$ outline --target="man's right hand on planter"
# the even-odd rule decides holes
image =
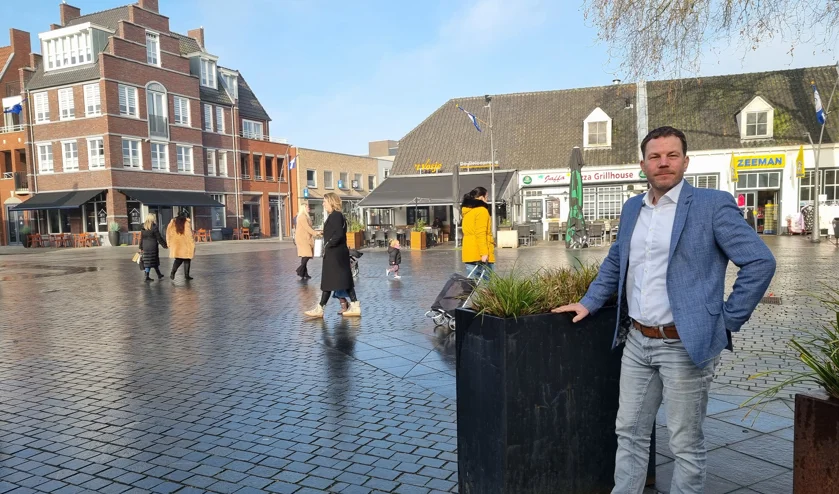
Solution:
[[[575,312],[575,316],[572,321],[575,324],[589,315],[589,311],[586,307],[579,303],[574,303],[552,309],[551,312],[556,313]]]

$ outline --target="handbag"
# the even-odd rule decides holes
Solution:
[[[135,253],[132,258],[132,262],[139,264],[142,264],[142,255],[139,253]]]

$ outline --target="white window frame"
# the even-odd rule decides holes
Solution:
[[[199,63],[200,65],[200,84],[205,87],[217,89],[217,65],[215,61],[205,58],[201,58]]]
[[[61,141],[62,159],[62,171],[66,172],[71,171],[79,171],[78,142],[75,140],[67,140],[65,141]]]
[[[324,175],[323,188],[331,190],[334,189],[334,173],[331,171],[324,171]]]
[[[45,71],[83,65],[93,62],[92,29],[88,27],[77,32],[63,35],[56,35],[54,31],[43,33],[40,36]],[[66,32],[67,28],[63,28],[61,32]]]
[[[101,101],[100,86],[97,82],[93,84],[84,85],[83,89],[85,106],[85,116],[89,117],[101,115]]]
[[[306,178],[307,188],[318,188],[317,179],[317,171],[313,169],[307,169],[306,174],[307,172]],[[308,177],[309,172],[312,172],[314,178],[312,182],[314,183],[310,183]]]
[[[123,167],[125,168],[142,169],[142,143],[140,139],[127,138],[123,137],[121,146],[123,157]],[[128,149],[126,149],[126,144],[128,144]],[[129,154],[125,154],[127,150]]]
[[[774,108],[762,96],[755,96],[737,115],[738,124],[740,128],[741,141],[770,139],[774,137]],[[758,121],[760,114],[765,114],[766,122],[765,121],[766,128],[764,133],[757,133]],[[756,122],[750,125],[755,129],[753,133],[749,133],[749,120],[753,117]]]
[[[146,45],[147,63],[156,66],[161,66],[160,37],[158,33],[151,31],[146,31]]]
[[[105,166],[104,137],[87,138],[88,156],[88,169],[103,169]]]
[[[264,135],[264,127],[262,122],[255,121],[246,119],[242,119],[242,133],[243,137],[247,138],[256,139],[263,139]]]
[[[152,170],[168,172],[169,170],[168,143],[162,142],[151,142],[150,146],[151,164]]]
[[[215,110],[216,110],[215,116],[216,118],[216,129],[219,134],[224,134],[225,130],[224,117],[224,108],[221,106],[216,106]]]
[[[187,146],[177,145],[177,151],[176,149],[177,157],[178,173],[190,174],[194,173],[193,148],[192,146]]]
[[[206,149],[205,155],[206,167],[208,176],[216,176],[216,149]]]
[[[353,178],[352,180],[356,182],[357,182],[358,186],[352,188],[355,190],[363,191],[364,189],[363,174],[360,174],[356,173]]]
[[[218,176],[227,177],[228,175],[227,166],[228,168],[227,157],[227,152],[219,150],[218,154],[217,165],[218,172]]]
[[[213,112],[212,105],[204,103],[203,107],[204,111],[203,120],[203,130],[209,132],[213,132]]]
[[[764,138],[769,137],[769,111],[765,110],[755,111],[746,112],[745,135],[746,138]],[[761,134],[758,130],[760,125],[764,125],[766,127]],[[761,116],[764,116],[766,121],[762,124],[759,121]],[[750,124],[749,120],[754,117],[755,122]],[[750,134],[750,127],[754,127],[754,132]]]
[[[137,88],[136,87],[119,84],[118,88],[119,98],[119,113],[123,116],[139,117],[137,100],[138,96]]]
[[[174,96],[174,122],[176,125],[191,126],[190,111],[190,99],[178,96]]]
[[[33,95],[33,99],[35,110],[35,120],[36,124],[50,122],[50,117],[48,93],[46,92],[41,92]]]
[[[339,172],[339,181],[338,188],[342,190],[347,190],[351,189],[351,185],[349,182],[349,172]]]
[[[584,141],[583,144],[586,149],[596,148],[610,148],[612,144],[612,120],[600,107],[596,107],[587,117],[584,121],[583,137]],[[605,142],[600,142],[590,143],[590,139],[594,126],[598,127],[605,122]],[[596,133],[601,135],[601,132]]]
[[[71,120],[75,118],[75,110],[73,88],[69,87],[70,88],[63,88],[58,90],[59,112],[59,120]]]
[[[39,173],[54,173],[54,162],[52,144],[53,143],[37,144],[38,163]]]

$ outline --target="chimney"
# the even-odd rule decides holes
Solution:
[[[10,39],[13,52],[23,54],[27,57],[31,52],[31,40],[30,33],[12,28],[10,31]]]
[[[68,22],[69,22],[81,16],[81,12],[80,8],[75,7],[65,3],[59,4],[60,10],[60,21],[62,26],[66,26]]]
[[[139,0],[138,5],[143,9],[157,13],[159,13],[159,4],[158,0]]]
[[[40,54],[34,53],[30,53],[30,67],[35,68],[40,64],[42,60],[42,56]]]
[[[198,29],[188,30],[188,36],[196,40],[203,50],[205,48],[204,39],[204,27],[199,27]]]
[[[54,24],[50,24],[50,29],[51,31],[59,29],[60,29],[64,26],[62,26],[58,24],[52,23]]]

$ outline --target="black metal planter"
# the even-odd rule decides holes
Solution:
[[[574,325],[567,314],[547,314],[506,319],[489,316],[477,316],[473,311],[458,309],[457,314],[457,407],[459,493],[608,493],[612,490],[616,448],[615,421],[618,407],[621,349],[611,350],[616,314],[616,309],[604,309]],[[655,476],[654,449],[651,453],[651,474]]]

